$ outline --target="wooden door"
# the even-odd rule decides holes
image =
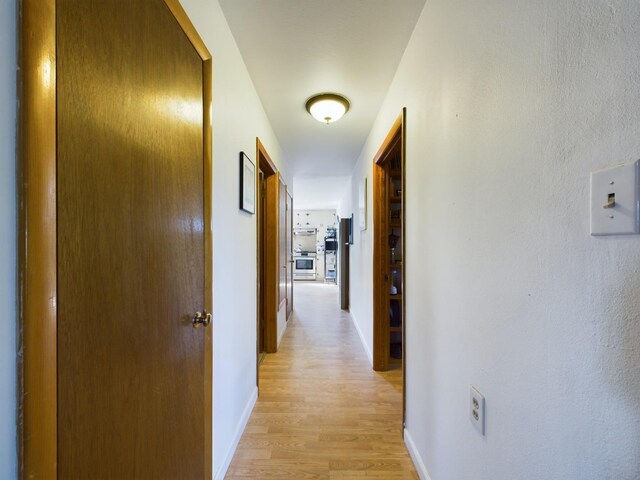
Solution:
[[[257,342],[258,366],[262,361],[265,354],[265,321],[264,317],[265,311],[265,294],[264,289],[265,281],[264,277],[266,269],[264,263],[265,228],[266,198],[265,174],[262,169],[259,169],[258,182],[258,203],[257,227],[258,233],[258,259],[257,263],[258,273],[258,282],[257,333]]]
[[[264,352],[274,354],[277,350],[277,318],[281,303],[280,298],[280,283],[283,270],[280,266],[280,246],[281,238],[279,225],[280,197],[281,181],[276,167],[258,137],[256,143],[256,156],[260,170],[264,173],[260,216],[262,241],[259,253],[258,262],[261,268],[260,285],[258,297],[261,307],[261,314],[258,320],[258,324],[262,323]]]
[[[288,247],[287,256],[287,320],[293,311],[293,271],[294,267],[293,252],[293,198],[287,190],[287,207],[288,216],[287,217],[288,221],[287,234],[288,238],[287,245]]]
[[[287,218],[287,188],[281,176],[279,180],[278,213],[278,226],[279,248],[279,300],[280,304],[278,310],[283,307],[283,303],[286,302],[287,290],[287,268],[288,264],[287,245],[288,230],[287,227],[288,223]]]
[[[346,310],[350,309],[349,308],[349,241],[352,219],[344,218],[340,220],[340,235],[338,248],[340,260],[339,268],[340,280],[340,299],[341,309]]]
[[[30,428],[39,436],[38,425],[30,425],[23,434],[24,477],[75,479],[154,478],[211,478],[211,329],[193,327],[194,312],[211,310],[211,253],[210,216],[211,134],[210,130],[211,58],[177,1],[59,0],[55,3],[56,156],[55,198],[57,222],[52,241],[57,245],[56,307],[57,398],[41,399],[40,409],[55,408],[57,445],[33,446],[44,454],[39,458],[32,458]],[[27,399],[23,406],[25,419],[37,405]],[[25,373],[25,399],[35,378]],[[25,372],[38,367],[25,358]],[[35,195],[25,182],[26,201]],[[24,316],[21,320],[26,327],[34,319]],[[22,158],[28,169],[33,159],[28,156]],[[23,265],[30,265],[28,246]],[[57,471],[51,471],[51,460],[57,462]]]

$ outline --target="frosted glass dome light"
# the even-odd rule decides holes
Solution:
[[[347,99],[340,95],[327,93],[313,96],[306,103],[306,109],[316,120],[327,124],[332,123],[340,119],[349,109],[350,104]]]

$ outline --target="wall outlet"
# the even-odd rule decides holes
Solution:
[[[485,434],[484,416],[485,410],[485,397],[472,385],[470,385],[470,406],[469,404],[471,422],[481,435]]]

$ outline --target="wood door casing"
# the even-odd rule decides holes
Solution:
[[[34,478],[55,479],[57,475],[57,312],[55,299],[57,294],[56,273],[56,127],[55,1],[24,0],[20,3],[18,93],[20,106],[18,110],[19,228],[18,250],[19,260],[19,342],[21,355],[18,356],[18,465],[20,478]]]
[[[21,4],[21,100],[56,91],[41,104],[25,102],[20,114],[21,144],[29,144],[46,130],[55,133],[52,143],[21,151],[21,272],[35,272],[37,264],[56,265],[57,277],[49,280],[45,299],[28,274],[21,284],[21,330],[36,331],[39,318],[26,313],[43,300],[53,306],[53,336],[21,336],[21,348],[31,354],[21,360],[20,473],[23,478],[156,478],[160,477],[211,478],[211,329],[194,333],[189,321],[194,308],[211,310],[211,58],[177,0],[121,2],[26,1]],[[59,394],[41,388],[42,378],[34,375],[46,361],[59,373],[44,380],[56,386]],[[44,166],[37,174],[51,186],[42,192],[34,189],[33,169]],[[27,48],[37,30],[54,32],[33,49]],[[51,108],[58,116],[54,118],[35,124],[32,115]],[[58,220],[51,229],[37,226],[52,219]],[[174,398],[182,390],[192,402]],[[57,245],[52,252],[36,245]],[[41,56],[44,49],[56,55]]]

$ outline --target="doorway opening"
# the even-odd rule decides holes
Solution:
[[[256,377],[259,384],[259,366],[267,353],[274,353],[277,349],[277,314],[279,307],[279,240],[278,219],[280,179],[275,165],[260,140],[256,138],[256,150],[257,164],[259,172],[257,186],[257,333],[257,352]]]
[[[340,279],[339,283],[340,293],[340,305],[342,310],[349,310],[349,255],[349,250],[352,225],[353,220],[352,218],[346,218],[340,219],[339,238],[338,244],[339,258],[339,275]]]
[[[266,203],[266,198],[265,173],[261,167],[258,171],[257,200],[257,246],[258,250],[257,263],[257,287],[258,291],[257,296],[257,343],[258,369],[266,354],[265,343],[265,323],[263,318],[264,304],[264,292],[261,287],[264,283],[263,277],[264,273],[263,259],[264,257],[264,215]]]
[[[406,363],[405,340],[405,270],[406,266],[405,217],[405,128],[406,108],[402,112],[395,122],[374,158],[373,173],[373,222],[374,226],[373,281],[373,365],[375,371],[386,371],[392,369],[402,369],[403,419],[404,424]]]

